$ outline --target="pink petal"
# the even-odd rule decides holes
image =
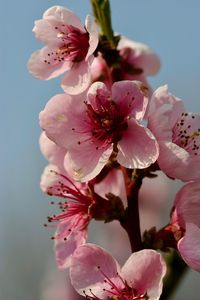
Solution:
[[[71,263],[73,253],[79,246],[84,244],[85,243],[87,238],[87,234],[86,230],[84,231],[73,232],[70,236],[66,241],[59,239],[55,240],[55,250],[56,260],[57,264],[60,269],[64,269],[69,267]]]
[[[82,120],[83,116],[84,106],[81,100],[82,100],[81,96],[73,97],[66,94],[59,94],[50,99],[46,105],[43,111],[39,114],[40,120],[40,125],[43,130],[45,130],[47,136],[52,140],[58,145],[65,148],[69,146],[74,143],[77,143],[77,135],[72,129],[77,126],[77,120]]]
[[[187,223],[186,226],[186,231],[185,235],[178,243],[178,249],[181,255],[184,260],[189,266],[190,267],[198,272],[200,272],[200,228],[195,225],[191,223]]]
[[[99,81],[99,80],[103,81],[106,85],[107,87],[111,87],[112,85],[112,80],[111,76],[110,71],[106,63],[106,62],[102,56],[102,55],[99,54],[99,55],[95,57],[90,68],[90,70],[92,78],[92,82]]]
[[[159,145],[160,149],[160,153],[158,158],[158,162],[161,170],[165,173],[170,177],[179,179],[186,182],[186,181],[197,180],[200,178],[200,167],[199,169],[200,159],[197,157],[193,157],[184,149],[173,143],[169,142],[160,142]]]
[[[160,60],[158,56],[146,45],[138,42],[132,41],[123,36],[120,41],[118,45],[119,50],[120,49],[126,48],[130,48],[132,49],[132,53],[131,53],[129,58],[129,62],[142,69],[146,75],[153,75],[157,73],[159,71],[160,67]]]
[[[141,250],[141,251],[133,253],[126,262],[122,269],[122,273],[124,278],[130,286],[136,289],[139,293],[144,294],[147,292],[147,294],[150,298],[150,300],[156,300],[160,297],[162,290],[162,280],[165,275],[166,271],[166,266],[164,261],[161,255],[157,252],[153,250]]]
[[[58,43],[57,34],[58,33],[56,29],[55,30],[55,26],[46,20],[36,20],[35,23],[35,27],[34,25],[33,31],[35,34],[36,38],[45,44],[57,46],[55,45]]]
[[[149,48],[147,47],[145,50],[145,46],[142,50],[141,48],[141,55],[134,59],[135,65],[141,68],[145,74],[146,75],[155,75],[160,69],[160,60],[158,56]]]
[[[148,129],[143,127],[138,124],[135,120],[131,119],[128,123],[128,130],[124,131],[122,140],[119,141],[118,146],[119,151],[117,157],[118,162],[122,165],[128,168],[136,168],[141,169],[145,168],[149,166],[156,161],[157,157],[158,157],[159,151],[157,143],[153,135]]]
[[[66,182],[65,178],[59,175],[63,175],[69,177],[69,176],[63,166],[59,167],[59,166],[52,164],[50,164],[46,166],[42,174],[40,183],[40,187],[43,192],[52,195],[57,195],[58,193],[58,186],[59,188],[62,182],[65,187]]]
[[[43,47],[43,48],[33,53],[30,58],[27,65],[29,72],[34,76],[39,79],[45,80],[49,80],[50,79],[58,76],[69,69],[71,66],[71,62],[67,61],[59,62],[54,62],[52,56],[50,64],[44,62],[48,59],[48,53],[51,53],[57,51],[51,47]]]
[[[91,16],[87,16],[86,19],[85,23],[85,27],[87,31],[89,34],[89,47],[88,52],[86,58],[86,60],[93,54],[97,47],[99,39],[98,28],[96,24]]]
[[[104,281],[108,278],[120,289],[122,285],[121,279],[117,278],[117,273],[120,274],[120,267],[116,260],[108,253],[104,249],[92,244],[85,244],[77,249],[73,256],[72,262],[70,270],[70,275],[72,284],[76,290],[79,294],[84,295],[84,290],[87,295],[91,296],[91,290],[93,294],[101,299],[106,299],[107,296],[113,296],[108,292],[112,290],[110,284]],[[104,275],[108,276],[106,279]]]
[[[54,186],[58,183],[60,179],[53,171],[60,173],[60,172],[59,168],[56,165],[50,164],[46,166],[41,176],[40,186],[41,190],[45,193],[49,193],[49,188],[53,187]]]
[[[124,80],[128,80],[139,81],[143,83],[146,99],[145,97],[145,101],[149,103],[149,101],[153,93],[152,87],[149,84],[146,77],[145,78],[145,74],[141,73],[143,74],[130,74],[126,73],[125,75],[124,73]],[[146,109],[144,118],[146,119],[146,117],[148,105],[147,104],[147,108]]]
[[[66,153],[66,149],[65,149],[62,147],[60,147],[52,141],[46,136],[45,132],[42,132],[39,139],[40,149],[45,158],[49,161],[49,163],[57,165],[58,167],[63,168],[64,157]]]
[[[177,215],[179,224],[183,227],[185,227],[185,223],[192,223],[200,227],[200,181],[189,183],[188,183],[180,189],[176,196],[175,203],[174,203],[176,210]]]
[[[72,69],[64,76],[62,80],[61,85],[64,91],[69,94],[74,95],[79,94],[85,91],[88,87],[91,82],[91,75],[89,70],[89,66],[87,62],[83,61],[79,63],[74,63]]]
[[[120,82],[115,82],[112,87],[112,97],[113,101],[117,104],[122,112],[123,115],[127,116],[129,115],[133,117],[137,120],[141,120],[144,116],[148,101],[146,97],[144,95],[142,91],[142,84],[141,82],[133,81],[118,81]]]
[[[194,113],[188,112],[190,113],[185,113],[184,119],[184,123],[183,128],[187,126],[187,128],[189,124],[191,126],[189,130],[189,132],[194,134],[195,132],[195,137],[199,139],[200,133],[200,114],[196,113]]]
[[[72,178],[73,177],[75,180],[83,182],[88,181],[94,178],[95,176],[99,174],[99,173],[107,163],[112,152],[112,146],[106,149],[96,149],[96,145],[92,144],[88,143],[84,143],[75,148],[70,148],[68,152],[65,157],[64,164],[65,168]]]
[[[95,192],[97,193],[104,198],[106,194],[111,193],[117,196],[119,196],[124,203],[126,202],[126,192],[123,174],[122,174],[121,170],[112,169],[109,173],[100,183],[96,184],[95,185]]]
[[[43,15],[43,18],[46,20],[51,21],[55,21],[70,25],[71,25],[80,29],[84,31],[84,28],[79,18],[71,11],[70,10],[60,6],[52,6],[54,7],[50,7],[48,10],[47,9]]]
[[[100,104],[101,103],[104,104],[104,100],[106,104],[109,98],[110,100],[111,94],[106,85],[102,82],[98,82],[100,81],[93,83],[90,87],[87,94],[88,104],[89,102],[92,106],[94,110],[98,110],[99,108],[99,101],[96,101],[96,99],[98,96],[101,100]]]
[[[179,99],[174,96],[170,93],[169,93],[167,85],[165,85],[157,89],[153,94],[148,107],[148,117],[149,115],[148,124],[148,128],[153,132],[157,139],[161,140],[165,140],[172,141],[172,129],[177,121],[181,114],[184,110],[183,102]]]

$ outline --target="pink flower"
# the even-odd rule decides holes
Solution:
[[[178,240],[177,247],[182,257],[187,264],[196,271],[200,272],[200,181],[196,181],[198,182],[189,183],[182,187],[176,195],[175,204],[174,203],[175,209],[172,219],[172,223],[174,228],[174,234],[177,240]]]
[[[73,178],[80,181],[88,181],[95,177],[103,168],[108,162],[113,150],[117,160],[120,164],[128,168],[145,168],[155,162],[158,156],[158,146],[154,137],[150,131],[139,123],[143,118],[147,104],[147,100],[142,91],[143,87],[141,83],[132,81],[121,81],[113,84],[110,92],[103,83],[99,82],[94,83],[90,88],[86,97],[81,95],[74,97],[67,95],[58,95],[52,98],[47,104],[45,108],[40,114],[40,122],[41,126],[45,131],[47,136],[58,145],[67,149],[64,164],[66,169]]]
[[[52,227],[57,227],[56,233],[53,238],[55,241],[55,250],[58,267],[63,268],[67,268],[71,261],[71,257],[73,253],[77,247],[85,242],[87,238],[87,228],[92,216],[90,212],[90,208],[94,202],[92,196],[90,196],[86,185],[82,184],[76,184],[68,177],[60,173],[59,174],[60,170],[54,165],[48,165],[43,172],[40,185],[42,190],[49,195],[56,196],[65,199],[56,203],[60,209],[62,213],[48,217],[48,221]],[[50,202],[53,204],[56,202]]]
[[[70,263],[72,254],[77,247],[85,242],[87,238],[87,228],[91,218],[89,208],[93,201],[87,194],[86,184],[75,183],[68,175],[64,168],[64,157],[66,153],[66,149],[58,146],[46,136],[45,132],[42,132],[39,142],[41,151],[50,164],[45,168],[41,178],[40,186],[42,191],[52,196],[57,196],[63,200],[58,202],[50,202],[53,204],[57,204],[62,213],[48,217],[50,224],[49,226],[58,228],[53,238],[55,241],[55,250],[56,260],[59,268],[67,268]]]
[[[148,123],[148,127],[154,134],[159,144],[160,150],[158,161],[159,166],[162,171],[166,173],[169,177],[181,179],[183,181],[200,180],[200,167],[199,169],[200,161],[200,114],[186,113],[182,101],[168,92],[167,86],[162,86],[155,91],[151,100],[148,114],[149,118]]]
[[[107,252],[103,249],[93,244],[86,244],[79,247],[74,254],[70,271],[70,275],[72,284],[79,294],[83,295],[88,299],[94,299],[105,300],[109,299],[132,300],[143,300],[147,299],[152,300],[158,300],[162,291],[162,280],[166,272],[166,266],[160,254],[153,250],[143,250],[132,254],[128,259],[122,268],[121,268],[116,260]]]
[[[65,268],[69,266],[71,261],[71,257],[76,248],[81,244],[85,243],[87,236],[87,230],[90,220],[93,218],[105,220],[112,220],[112,213],[115,218],[116,214],[118,208],[123,210],[123,205],[112,201],[109,197],[105,199],[106,195],[110,193],[124,197],[125,191],[122,174],[117,170],[110,171],[104,180],[99,183],[94,185],[90,181],[90,190],[87,182],[86,184],[75,182],[70,178],[68,173],[64,169],[63,164],[63,160],[66,153],[66,150],[56,145],[55,143],[48,139],[44,132],[40,135],[40,147],[43,154],[50,163],[45,169],[42,175],[40,184],[42,191],[52,196],[58,196],[60,199],[58,203],[53,201],[52,204],[58,205],[61,210],[60,214],[54,215],[47,218],[50,223],[49,227],[57,227],[56,235],[52,238],[55,240],[55,251],[57,263],[59,268]]]
[[[62,80],[62,86],[65,91],[72,94],[77,94],[82,92],[88,87],[90,80],[89,67],[91,63],[92,55],[96,48],[98,43],[98,32],[96,26],[89,15],[86,19],[85,28],[81,23],[78,17],[74,13],[67,9],[60,6],[53,6],[46,11],[43,16],[43,19],[36,21],[33,31],[38,39],[45,44],[45,47],[33,53],[28,62],[28,69],[36,78],[43,79],[50,79],[58,76],[66,71],[69,71]]]

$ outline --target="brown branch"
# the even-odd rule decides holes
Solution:
[[[142,183],[142,179],[138,178],[131,179],[130,176],[130,172],[122,166],[122,173],[123,171],[126,186],[127,198],[127,207],[123,220],[120,221],[121,225],[126,231],[129,237],[130,242],[132,251],[133,253],[142,249],[142,244],[140,226],[139,210],[138,199],[139,190],[141,186]]]

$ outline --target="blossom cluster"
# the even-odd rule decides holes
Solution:
[[[63,92],[51,98],[39,115],[41,129],[40,144],[41,151],[48,162],[41,178],[41,190],[49,195],[59,198],[51,203],[58,205],[60,212],[48,217],[48,227],[57,227],[54,236],[56,261],[60,269],[69,268],[71,281],[77,292],[87,299],[155,300],[160,298],[164,277],[167,269],[163,253],[174,249],[190,268],[200,272],[200,115],[196,113],[186,112],[182,100],[169,93],[167,84],[153,91],[147,80],[148,76],[156,74],[160,67],[160,59],[147,45],[132,41],[120,35],[113,36],[114,46],[99,32],[98,26],[91,16],[87,16],[84,26],[75,14],[68,9],[56,5],[48,9],[41,20],[37,20],[33,29],[36,37],[44,44],[43,48],[33,53],[28,62],[28,69],[37,78],[47,80],[63,74],[61,85]],[[184,186],[178,191],[173,204],[169,223],[162,229],[147,233],[142,239],[137,221],[138,213],[137,209],[138,193],[144,177],[156,177],[155,171],[161,171],[172,179],[178,179],[184,182]],[[107,222],[117,220],[127,232],[131,243],[132,253],[122,268],[116,260],[104,248],[88,242],[88,226],[92,219]]]

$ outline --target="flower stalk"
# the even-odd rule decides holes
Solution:
[[[91,3],[93,11],[96,21],[99,26],[100,30],[100,35],[105,37],[107,41],[109,44],[110,48],[115,49],[116,49],[116,41],[115,41],[113,32],[112,28],[111,13],[109,0],[91,0]]]
[[[142,179],[136,175],[136,169],[134,179],[130,179],[128,170],[122,167],[122,173],[123,171],[126,186],[127,198],[127,208],[125,212],[123,220],[121,220],[121,225],[126,231],[128,235],[130,241],[132,253],[141,250],[142,248],[141,232],[140,227],[139,207],[138,198],[140,188],[142,184]]]

